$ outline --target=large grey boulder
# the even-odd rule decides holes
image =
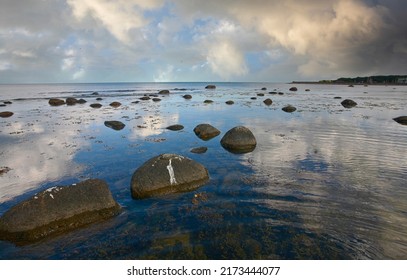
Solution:
[[[199,138],[206,141],[211,139],[219,135],[220,133],[220,131],[216,128],[209,124],[200,124],[196,126],[193,131]]]
[[[238,126],[231,129],[225,134],[221,140],[221,145],[227,150],[233,153],[245,153],[250,152],[254,150],[257,144],[256,139],[252,132],[247,128],[243,126]]]
[[[174,154],[162,154],[151,159],[146,162],[134,172],[131,181],[131,194],[134,199],[140,199],[153,196],[179,192],[184,192],[194,190],[205,184],[209,179],[209,175],[207,169],[202,165],[186,157]]]
[[[90,179],[79,183],[68,186],[61,186],[53,187],[41,192],[9,209],[0,219],[0,239],[12,241],[16,243],[29,243],[43,238],[47,236],[65,232],[88,224],[106,219],[119,213],[121,208],[113,198],[106,182],[98,179]]]

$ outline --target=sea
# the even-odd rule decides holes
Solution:
[[[296,260],[341,259],[407,259],[407,126],[397,123],[394,118],[407,115],[407,87],[399,85],[353,85],[266,83],[215,83],[216,89],[205,89],[206,83],[97,83],[93,84],[46,84],[0,85],[0,112],[9,111],[15,113],[10,117],[0,119],[0,216],[15,205],[50,187],[70,185],[91,178],[98,178],[106,181],[113,196],[124,210],[113,218],[26,245],[17,245],[7,241],[0,241],[0,259],[58,260],[73,259],[213,259],[292,259]],[[130,183],[133,173],[148,159],[164,153],[178,154],[199,162],[208,169],[210,182],[193,191],[136,200],[131,198]],[[221,147],[220,140],[226,132],[236,126],[245,126],[252,131],[258,143],[254,151],[241,154],[232,153]],[[194,127],[206,122],[221,130],[221,135],[204,142],[194,134]],[[87,103],[54,107],[48,104],[49,98],[83,98]],[[126,124],[122,130],[117,131],[103,125],[107,120],[116,120]],[[340,104],[344,99],[352,99],[358,104],[352,108],[345,108]],[[208,148],[204,154],[191,153],[191,149],[204,146]],[[185,127],[179,131],[172,131],[165,128],[178,123]],[[289,104],[297,108],[289,114],[281,109]],[[162,101],[140,100],[143,96],[157,97]],[[115,100],[122,106],[116,108],[109,106]],[[90,107],[93,102],[103,106],[97,109]],[[271,106],[262,102],[268,98],[272,100]],[[171,94],[158,94],[166,88]],[[191,99],[182,98],[187,94],[192,95]],[[298,91],[290,90],[294,85]]]

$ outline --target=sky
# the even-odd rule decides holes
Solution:
[[[407,2],[403,0],[224,0],[6,0],[0,0],[0,83],[119,82],[175,82],[208,81],[287,82],[295,80],[306,81],[370,75],[407,74]]]

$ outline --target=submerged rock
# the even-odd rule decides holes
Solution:
[[[341,103],[343,107],[347,108],[351,108],[356,106],[357,104],[356,102],[350,99],[346,99],[341,102]]]
[[[213,103],[213,100],[205,100],[204,103],[208,104]]]
[[[257,93],[257,96],[261,97],[265,95],[264,93]]]
[[[144,96],[138,99],[145,101],[148,100],[150,100],[150,97],[148,96]]]
[[[90,107],[95,108],[101,108],[102,106],[102,105],[98,103],[97,103],[90,104]]]
[[[339,96],[335,96],[334,99],[341,99],[343,98]]]
[[[219,135],[220,133],[220,131],[216,128],[209,124],[200,124],[196,126],[193,131],[199,138],[206,141],[211,139]]]
[[[181,130],[185,127],[183,125],[177,124],[176,125],[172,125],[165,128],[172,131],[176,131]]]
[[[117,108],[121,106],[122,104],[119,102],[115,101],[109,104],[109,105],[114,108]]]
[[[207,147],[196,147],[198,148],[194,148],[189,151],[192,153],[201,154],[205,153],[208,149]]]
[[[11,102],[13,101],[4,101],[3,104],[8,105],[14,104]]]
[[[6,118],[10,117],[15,113],[8,111],[3,111],[5,112],[0,112],[0,117],[2,118]]]
[[[209,175],[207,169],[202,165],[186,157],[174,154],[162,154],[151,159],[146,162],[134,172],[131,181],[131,194],[134,199],[138,199],[160,195],[179,192],[184,192],[194,190],[205,184],[209,179]]]
[[[261,90],[268,90],[266,89],[268,88],[265,87],[261,88]]]
[[[60,106],[65,104],[65,101],[61,99],[54,98],[50,98],[52,99],[49,99],[48,103],[50,104],[48,105],[55,106]]]
[[[156,97],[151,99],[155,102],[157,102],[161,101],[161,99]]]
[[[95,99],[97,100],[95,101],[102,101],[104,99],[100,97],[99,97]]]
[[[269,98],[268,98],[264,100],[263,103],[268,106],[270,106],[272,104],[272,100]]]
[[[407,116],[399,116],[401,117],[393,118],[394,122],[395,121],[400,124],[405,125],[407,125]]]
[[[221,145],[227,150],[233,153],[245,153],[250,152],[254,150],[257,144],[256,139],[252,132],[247,128],[243,126],[238,126],[231,129],[225,134],[221,140]]]
[[[118,131],[123,129],[125,126],[125,124],[119,121],[105,121],[104,124],[105,126]]]
[[[79,183],[68,186],[61,186],[53,187],[41,192],[9,209],[0,219],[0,239],[7,240],[17,243],[29,243],[43,238],[47,236],[61,233],[95,222],[109,218],[119,213],[121,208],[113,198],[106,182],[98,179],[90,179]]]
[[[292,112],[296,111],[296,107],[295,107],[291,105],[288,105],[284,107],[281,109],[285,112],[291,113]]]
[[[207,89],[216,89],[216,85],[208,85],[204,88]]]

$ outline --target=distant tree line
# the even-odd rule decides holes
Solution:
[[[319,82],[321,83],[328,83],[349,84],[407,84],[407,75],[380,75],[378,76],[359,77],[353,78],[345,78],[343,77],[336,80],[325,80]]]

